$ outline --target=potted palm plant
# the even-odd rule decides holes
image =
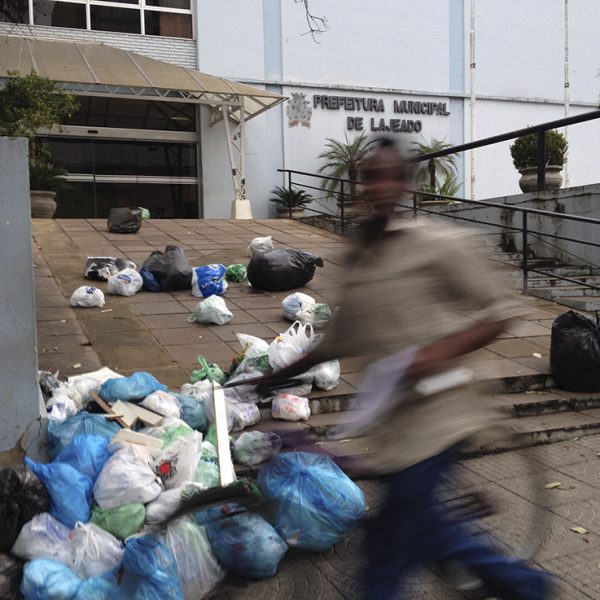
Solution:
[[[29,75],[22,75],[15,71],[10,71],[4,88],[0,93],[0,135],[15,137],[26,137],[29,141],[29,158],[32,216],[52,217],[56,209],[55,194],[65,188],[65,179],[66,171],[52,164],[49,150],[47,145],[39,142],[36,137],[40,129],[49,130],[58,128],[61,122],[76,111],[78,103],[74,95],[68,93],[55,82],[32,71]],[[45,192],[42,196],[42,204],[38,207],[39,191]]]
[[[299,218],[303,216],[304,212],[304,207],[312,202],[314,198],[304,190],[278,186],[269,192],[273,195],[269,200],[277,205],[278,218]]]
[[[366,134],[362,133],[350,141],[345,136],[345,142],[341,142],[331,138],[326,138],[325,150],[319,154],[318,158],[323,159],[324,163],[319,170],[321,174],[340,179],[349,179],[350,183],[344,187],[344,210],[347,215],[357,212],[356,206],[360,198],[357,183],[359,166],[370,153],[372,144],[377,140],[367,138]],[[339,207],[341,198],[341,186],[339,181],[326,179],[320,185],[329,197],[336,197]]]
[[[537,169],[538,135],[534,133],[516,139],[514,143],[510,146],[510,150],[514,165],[521,174],[519,185],[523,192],[532,192],[537,191]],[[555,130],[548,130],[545,135],[545,190],[559,190],[563,182],[561,172],[565,162],[568,146],[567,138],[561,133]]]

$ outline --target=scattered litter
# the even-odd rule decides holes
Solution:
[[[66,323],[69,321],[62,319],[59,321],[62,323]]]
[[[533,355],[533,357],[540,359],[542,358],[542,355],[539,353],[535,352],[531,355]]]
[[[105,303],[104,293],[98,288],[91,286],[81,286],[74,291],[69,301],[71,306],[76,307],[102,307]]]
[[[552,489],[559,488],[562,484],[563,483],[558,481],[556,482],[549,483],[544,486],[546,490],[547,489]]]
[[[188,322],[196,322],[205,324],[210,323],[218,325],[223,325],[227,323],[233,318],[233,314],[228,308],[223,298],[216,295],[212,295],[199,303],[190,317],[187,318]]]
[[[104,309],[100,311],[102,313],[111,312],[114,310],[112,309]]]
[[[73,368],[76,369],[78,369],[82,367],[81,363],[75,363],[74,365],[73,363]]]
[[[317,266],[323,268],[323,260],[319,257],[310,253],[288,248],[276,248],[278,249],[266,250],[254,255],[248,265],[247,274],[250,284],[257,289],[273,291],[284,291],[301,287],[308,283],[313,277]]]
[[[213,295],[222,295],[229,288],[225,278],[226,268],[223,264],[210,264],[203,266],[197,267],[193,269],[191,285],[191,292],[193,296],[207,298]]]
[[[249,252],[252,257],[261,252],[268,250],[273,249],[273,245],[272,236],[267,236],[263,237],[257,237],[253,239],[250,243],[248,247]]]
[[[580,526],[572,526],[574,527],[570,527],[570,530],[581,535],[586,535],[590,532],[585,528]]]
[[[126,269],[109,278],[107,284],[107,292],[112,294],[126,296],[133,296],[142,288],[143,282],[142,278],[138,271],[134,269]]]
[[[151,274],[153,278],[158,285],[160,291],[165,291],[186,290],[190,289],[192,281],[192,268],[186,256],[185,252],[181,247],[173,245],[166,246],[164,253],[160,251],[155,251],[146,259],[142,265],[142,269]],[[147,278],[146,286],[150,286],[149,278]],[[153,289],[149,291],[157,291]]]
[[[138,208],[114,207],[110,210],[107,222],[107,228],[112,233],[124,233],[122,234],[136,233],[140,228],[142,224],[142,210]]]
[[[225,273],[225,276],[228,281],[239,282],[243,282],[247,277],[247,271],[246,266],[240,263],[236,263],[228,266]]]

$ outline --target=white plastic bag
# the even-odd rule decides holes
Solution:
[[[311,414],[308,398],[287,394],[277,394],[272,401],[272,418],[290,421],[308,420]]]
[[[48,513],[42,513],[37,515],[23,526],[17,539],[11,550],[12,554],[24,560],[32,560],[36,558],[47,558],[56,560],[69,566],[73,565],[74,549],[70,536],[71,530]]]
[[[143,288],[143,280],[139,272],[134,269],[128,268],[110,277],[107,283],[107,292],[113,294],[127,296],[132,296]]]
[[[295,292],[285,297],[282,302],[282,308],[284,317],[291,321],[295,321],[297,313],[307,309],[316,304],[316,300],[309,295],[301,292]]]
[[[79,406],[68,396],[62,393],[54,393],[46,403],[46,408],[48,412],[48,419],[60,424],[69,417],[76,415],[79,411]]]
[[[212,295],[198,303],[192,315],[188,318],[188,322],[195,322],[207,324],[211,323],[219,325],[223,325],[230,321],[233,317],[233,313],[228,308],[223,297],[216,295]]]
[[[124,549],[120,541],[105,530],[92,523],[84,524],[78,521],[70,536],[74,549],[74,557],[73,570],[83,579],[100,576],[110,571],[119,565],[123,557]]]
[[[316,338],[312,324],[302,324],[296,320],[287,331],[277,336],[268,349],[268,356],[273,369],[279,370],[299,360],[303,355],[309,351],[316,342]]]
[[[74,291],[70,299],[70,305],[74,307],[102,307],[105,303],[104,293],[98,288],[91,286],[81,286]]]
[[[211,424],[215,424],[214,398],[213,397],[212,386],[209,393],[207,392],[202,398],[202,402],[205,414],[207,419]],[[230,403],[226,401],[225,404],[228,428],[228,432],[232,430],[234,418],[231,410]],[[220,387],[217,383],[214,387]],[[182,389],[183,392],[183,386]]]
[[[200,600],[210,593],[220,582],[225,577],[225,572],[220,566],[213,552],[203,527],[197,525],[188,518],[176,520],[168,526],[166,540],[175,558],[183,592],[186,600]]]
[[[191,434],[177,439],[161,452],[154,464],[154,470],[163,482],[166,489],[171,489],[179,487],[188,482],[194,481],[197,467],[199,461],[202,453],[202,434],[194,430]]]
[[[140,406],[166,417],[172,417],[181,418],[181,409],[179,403],[175,397],[163,391],[158,390],[148,395],[140,402]]]
[[[193,384],[187,383],[182,385],[181,389],[181,393],[185,395],[191,396],[197,399],[202,402],[209,398],[212,398],[213,391],[212,384],[209,380],[205,379],[197,382]]]
[[[148,524],[155,524],[161,522],[181,507],[181,494],[184,487],[177,487],[163,492],[157,499],[146,505],[145,522]]]
[[[339,361],[335,358],[334,360],[318,364],[313,368],[314,384],[315,387],[321,390],[331,390],[338,386],[341,370]]]
[[[267,236],[265,237],[257,237],[252,240],[248,248],[251,256],[253,256],[258,253],[266,250],[273,249],[273,245],[272,236]]]
[[[236,377],[244,373],[252,372],[257,369],[256,359],[267,353],[269,346],[268,342],[260,338],[246,334],[240,333],[235,333],[242,349],[241,353],[243,356],[242,360],[238,365],[232,375],[232,377]]]
[[[145,461],[134,456],[130,450],[122,449],[114,453],[104,466],[94,486],[93,495],[99,507],[103,510],[114,508],[127,503],[138,502],[145,504],[157,498],[162,490],[153,471]]]
[[[256,391],[256,386],[252,385],[238,385],[224,389],[225,401],[235,402],[258,403],[263,400],[262,396]],[[261,372],[252,372],[250,373],[245,373],[240,376],[236,376],[235,378],[231,378],[228,382],[232,380],[236,381],[243,381],[248,379],[261,377]]]
[[[233,421],[231,431],[240,431],[259,422],[260,420],[260,412],[258,406],[253,403],[234,401],[225,401],[233,417]]]

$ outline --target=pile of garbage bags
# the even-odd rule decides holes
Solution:
[[[230,440],[233,459],[241,465],[263,464],[257,483],[265,499],[275,507],[272,519],[239,509],[238,505],[225,503],[162,524],[194,490],[205,490],[220,485],[212,395],[218,372],[203,359],[199,379],[172,392],[149,373],[139,371],[126,378],[106,368],[62,380],[48,372],[40,373],[40,385],[48,410],[48,464],[26,457],[22,468],[0,470],[0,598],[75,600],[176,599],[197,600],[210,594],[228,572],[254,580],[272,576],[290,546],[323,552],[350,532],[364,513],[364,498],[359,488],[327,458],[304,453],[280,453],[282,442],[275,432],[247,431]],[[245,377],[287,362],[316,342],[311,326],[297,323],[271,343],[239,333],[242,348],[230,377],[243,382]],[[230,430],[239,431],[258,420],[261,399],[250,385],[225,389]],[[281,411],[298,417],[306,414],[309,400],[293,395],[289,390],[277,395]],[[301,384],[307,394],[316,376],[312,373]]]

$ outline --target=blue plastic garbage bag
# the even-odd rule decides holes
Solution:
[[[222,295],[227,289],[228,285],[224,278],[226,270],[225,266],[221,264],[211,264],[193,268],[192,287],[192,295],[199,296],[206,298],[213,295]]]
[[[156,292],[160,292],[161,290],[160,284],[152,272],[145,268],[142,268],[139,272],[142,278],[143,282],[143,291]]]
[[[208,424],[202,402],[196,398],[183,394],[171,391],[168,393],[176,398],[179,403],[181,410],[181,418],[187,425],[196,430],[201,431],[206,431]]]
[[[121,428],[117,423],[106,419],[105,415],[93,414],[84,411],[76,415],[68,418],[63,422],[59,424],[53,421],[49,421],[48,426],[48,455],[53,460],[77,435],[96,435],[104,437],[109,443],[112,438]]]
[[[83,580],[73,600],[116,600],[120,599],[117,583],[113,575],[109,573],[100,577]]]
[[[134,373],[128,377],[110,379],[103,383],[99,390],[99,394],[102,399],[108,402],[116,402],[117,400],[128,401],[138,401],[158,390],[166,392],[168,388],[161,383],[149,373],[142,371]]]
[[[57,456],[53,462],[65,464],[69,464],[81,473],[88,476],[94,484],[104,465],[110,457],[110,453],[108,449],[108,440],[104,437],[96,435],[77,435]]]
[[[71,465],[59,463],[42,464],[36,463],[29,458],[25,458],[25,464],[34,472],[47,488],[50,498],[50,514],[68,527],[72,529],[77,521],[86,523],[90,520],[93,484],[89,477],[79,472]]]
[[[365,502],[363,493],[357,485],[341,471],[337,465],[326,456],[301,452],[292,452],[278,455],[265,465],[259,473],[257,480],[259,488],[265,497],[275,501],[273,524],[288,545],[308,550],[325,551],[350,533],[359,520],[364,516]]]
[[[255,579],[263,579],[275,575],[280,561],[288,550],[288,546],[274,528],[260,516],[249,512],[245,512],[235,516],[221,519],[215,518],[206,523],[205,529],[213,550],[218,560],[223,567],[240,576]],[[224,515],[239,508],[234,504],[228,504],[216,509]]]
[[[122,566],[123,574],[119,590],[122,598],[141,600],[185,600],[180,585],[175,558],[167,545],[156,536],[146,536],[130,539],[126,545]]]
[[[81,580],[69,567],[62,563],[51,559],[39,558],[26,563],[24,567],[23,579],[20,588],[25,600],[73,600],[81,584]]]

